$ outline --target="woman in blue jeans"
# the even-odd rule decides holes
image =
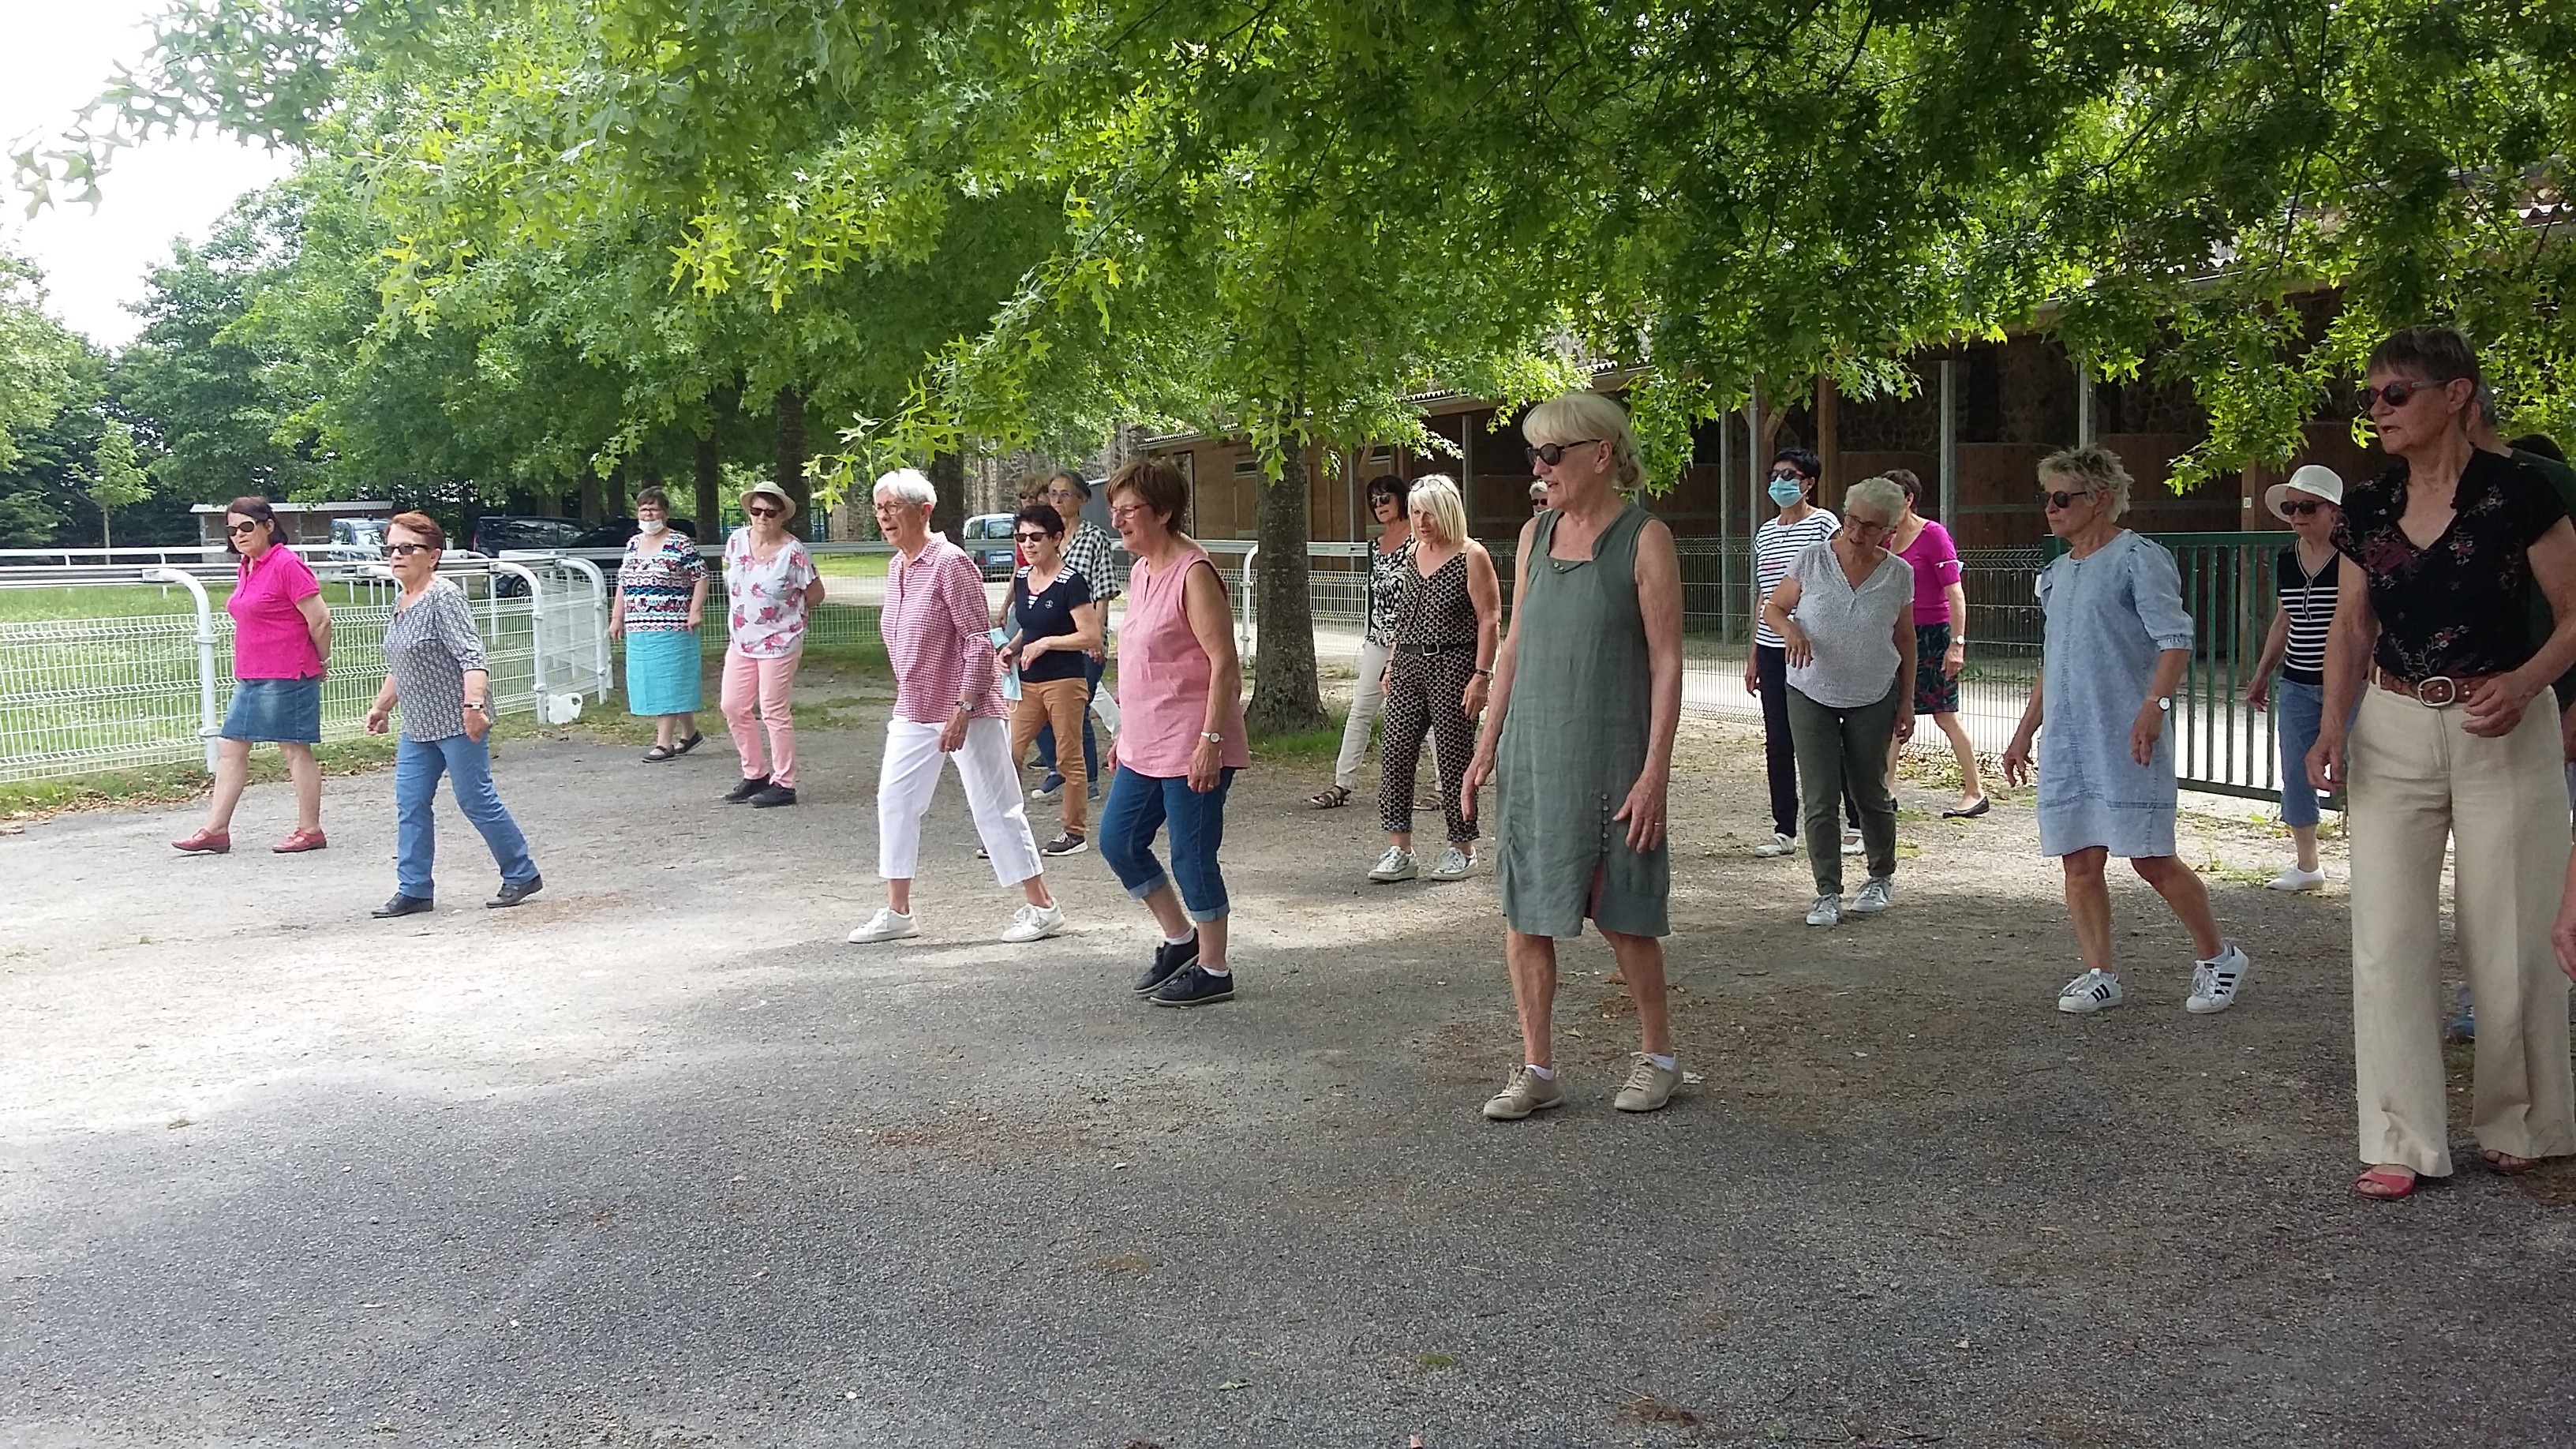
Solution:
[[[403,590],[384,640],[390,673],[365,719],[369,733],[385,733],[397,702],[404,717],[395,775],[398,822],[396,893],[372,915],[391,918],[433,910],[434,796],[441,773],[447,775],[458,807],[482,834],[502,873],[501,891],[485,903],[494,908],[517,906],[544,886],[521,834],[493,787],[486,737],[490,727],[490,677],[465,595],[454,583],[436,577],[446,538],[440,525],[420,512],[405,512],[389,520],[386,556]]]
[[[2304,466],[2266,492],[2266,506],[2295,530],[2294,544],[2281,550],[2276,561],[2278,606],[2244,697],[2256,709],[2270,708],[2276,717],[2282,821],[2292,832],[2295,854],[2294,866],[2266,884],[2272,889],[2297,892],[2317,889],[2325,883],[2318,852],[2319,801],[2308,775],[2305,756],[2318,738],[2322,716],[2325,642],[2335,614],[2339,580],[2338,557],[2331,540],[2345,486],[2338,473],[2319,465]]]
[[[1242,675],[1223,587],[1206,551],[1173,526],[1187,506],[1187,484],[1174,464],[1143,458],[1120,467],[1108,485],[1111,521],[1136,563],[1129,583],[1126,622],[1118,637],[1120,726],[1107,755],[1114,776],[1097,830],[1097,846],[1124,887],[1151,911],[1163,938],[1134,989],[1156,1006],[1188,1007],[1231,999],[1235,985],[1227,952],[1229,904],[1217,857],[1222,842],[1224,803],[1234,774],[1249,763],[1240,696]],[[1151,852],[1154,836],[1169,825],[1170,874]]]

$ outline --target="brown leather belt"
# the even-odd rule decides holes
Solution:
[[[2428,708],[2443,708],[2464,702],[2476,687],[2497,676],[2492,674],[2465,676],[2436,676],[2418,681],[2407,681],[2374,665],[2371,677],[2373,683],[2383,690],[2411,699]]]

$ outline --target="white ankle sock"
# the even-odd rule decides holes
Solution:
[[[1659,1070],[1670,1071],[1675,1069],[1677,1058],[1672,1055],[1660,1055],[1648,1054],[1648,1058]]]
[[[1525,1063],[1525,1070],[1541,1080],[1554,1080],[1556,1073],[1552,1068]]]
[[[1202,964],[1199,968],[1204,975],[1221,979],[1230,978],[1230,968],[1209,968]]]
[[[1188,943],[1196,937],[1196,931],[1177,937],[1165,937],[1163,944],[1167,946],[1176,946]]]

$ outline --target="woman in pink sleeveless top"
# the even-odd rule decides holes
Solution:
[[[1117,651],[1120,732],[1106,755],[1113,779],[1097,825],[1099,851],[1129,892],[1150,908],[1164,938],[1134,989],[1158,1006],[1193,1006],[1232,998],[1233,982],[1226,953],[1228,901],[1218,863],[1225,800],[1235,771],[1250,765],[1241,704],[1241,672],[1224,588],[1206,552],[1174,526],[1187,502],[1187,483],[1168,461],[1142,458],[1122,466],[1107,484],[1111,523],[1135,561]],[[1154,837],[1168,822],[1172,860],[1168,874],[1152,852]]]

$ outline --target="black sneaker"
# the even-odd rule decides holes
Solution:
[[[1160,1006],[1187,1007],[1229,1000],[1234,996],[1234,983],[1231,973],[1221,976],[1209,974],[1194,961],[1147,998],[1151,1004]]]
[[[767,774],[741,780],[734,788],[725,793],[723,800],[728,803],[742,803],[750,800],[771,784]]]
[[[1043,857],[1061,857],[1079,854],[1088,849],[1085,836],[1064,832],[1042,846],[1039,851]]]
[[[1194,930],[1189,939],[1179,944],[1158,944],[1151,964],[1136,981],[1133,991],[1140,996],[1150,995],[1166,984],[1185,967],[1196,963],[1199,949],[1199,936]]]
[[[791,787],[770,784],[750,797],[749,802],[755,809],[797,805],[797,792]]]

